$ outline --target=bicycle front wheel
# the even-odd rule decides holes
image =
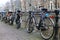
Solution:
[[[41,28],[40,32],[42,33],[40,33],[43,39],[49,39],[53,36],[54,32],[54,25],[52,21],[54,21],[49,18],[45,18],[42,22],[43,27],[44,25],[43,31]]]
[[[34,29],[35,23],[35,22],[34,18],[30,18],[32,19],[28,19],[28,24],[27,31],[28,33],[32,33]]]

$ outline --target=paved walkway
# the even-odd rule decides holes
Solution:
[[[2,22],[0,22],[0,40],[41,40],[40,35],[40,33],[38,32],[33,33],[29,34],[27,33],[25,29],[24,30],[22,29],[23,30],[20,29],[18,30],[12,26],[7,25],[9,24],[5,24]]]

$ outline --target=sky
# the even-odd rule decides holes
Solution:
[[[0,0],[0,6],[2,6],[8,1],[10,0]]]

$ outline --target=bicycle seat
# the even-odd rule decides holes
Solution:
[[[42,8],[41,10],[46,12],[48,10],[46,8]]]

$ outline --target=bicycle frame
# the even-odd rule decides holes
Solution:
[[[40,24],[36,22],[35,14],[33,13],[31,13],[31,18],[34,18],[34,20],[37,27],[37,24]],[[44,16],[41,12],[41,14],[39,14],[40,20],[39,21],[43,20],[45,18],[45,14]]]
[[[39,14],[38,14],[40,18],[39,23],[37,23],[35,15],[34,11],[33,13],[29,14],[29,19],[30,17],[34,19],[33,20],[35,24],[36,28],[38,25],[40,29],[40,26],[42,26],[42,22],[46,16],[46,14],[45,16],[46,12],[44,13],[42,12]],[[52,18],[50,18],[51,21],[54,26],[54,22]]]

